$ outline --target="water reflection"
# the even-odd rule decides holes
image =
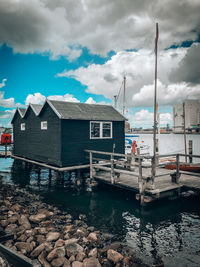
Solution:
[[[141,208],[136,200],[134,194],[125,192],[121,190],[115,190],[108,186],[99,186],[91,190],[90,186],[87,182],[88,178],[88,174],[71,172],[65,173],[64,176],[56,174],[52,171],[51,176],[48,170],[40,170],[36,167],[31,166],[14,161],[11,170],[11,175],[5,178],[5,183],[9,181],[21,187],[25,187],[31,190],[39,192],[47,203],[54,204],[60,208],[68,211],[77,218],[80,213],[86,214],[88,218],[88,224],[94,226],[104,232],[109,233],[112,237],[112,241],[118,241],[126,243],[135,250],[140,257],[148,263],[160,257],[164,260],[166,266],[199,266],[200,258],[200,249],[199,245],[200,235],[199,229],[200,225],[200,213],[199,198],[195,197],[173,201],[161,201],[145,208]],[[85,179],[78,179],[83,176]]]

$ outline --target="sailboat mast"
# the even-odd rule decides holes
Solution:
[[[155,78],[154,95],[154,123],[153,140],[153,152],[154,160],[156,155],[157,149],[157,142],[156,137],[157,123],[156,118],[157,120],[157,111],[158,107],[157,102],[157,55],[158,33],[158,23],[156,23],[156,30],[155,47]]]
[[[123,116],[125,113],[125,109],[126,101],[125,97],[126,91],[126,76],[124,76],[124,84],[123,97],[123,108],[122,112]]]

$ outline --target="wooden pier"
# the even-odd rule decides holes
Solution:
[[[117,187],[132,191],[136,193],[136,199],[139,200],[141,205],[145,205],[145,204],[161,198],[172,198],[180,195],[181,191],[186,190],[184,189],[200,190],[200,174],[180,171],[180,157],[185,157],[186,154],[176,154],[156,156],[156,160],[151,156],[139,156],[105,152],[89,150],[85,150],[90,154],[90,179]],[[164,167],[163,159],[161,164],[157,164],[154,171],[152,162],[157,162],[158,162],[160,158],[167,158],[168,157],[176,157],[176,170],[166,170]],[[109,159],[105,161],[105,166],[102,161],[99,165],[97,155],[103,155],[109,157]],[[200,155],[193,155],[194,158],[200,158]]]

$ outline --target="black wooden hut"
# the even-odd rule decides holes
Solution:
[[[93,150],[112,152],[114,144],[116,153],[124,153],[125,134],[124,130],[125,118],[115,109],[111,106],[107,105],[90,104],[74,103],[62,101],[47,100],[43,106],[30,104],[27,109],[17,109],[12,119],[14,139],[14,145],[13,154],[22,157],[50,164],[61,167],[67,166],[71,166],[88,163],[89,161],[84,150],[88,149]]]

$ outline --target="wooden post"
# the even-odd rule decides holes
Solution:
[[[49,170],[49,186],[51,187],[52,176],[52,172],[50,168]]]
[[[138,182],[139,186],[140,200],[140,204],[143,205],[144,205],[144,188],[143,184],[142,171],[142,161],[140,157],[138,158],[139,164],[139,171]]]
[[[180,177],[180,171],[179,173],[180,167],[180,158],[178,153],[176,156],[176,182],[178,185]]]
[[[114,180],[114,158],[112,154],[111,157],[111,182],[113,185],[115,181]]]
[[[92,181],[93,177],[93,171],[92,158],[92,152],[89,152],[90,156],[90,181]]]
[[[185,151],[185,161],[187,164],[187,155],[186,157],[187,151],[186,136],[186,128],[185,123],[186,125],[185,120],[185,104],[183,101],[183,116],[184,130],[184,137]]]
[[[9,137],[5,136],[5,158],[7,158],[7,142],[8,138]]]
[[[152,173],[151,182],[152,183],[151,186],[153,190],[154,188],[154,183],[156,172],[156,159],[154,155],[152,158],[152,169],[151,173],[152,171],[151,175]]]
[[[40,179],[41,181],[40,177],[41,171],[39,167],[37,171],[38,177],[38,185],[40,185]]]
[[[189,155],[192,155],[193,153],[193,141],[191,140],[189,140]],[[192,163],[193,159],[192,156],[189,156],[189,163]]]

